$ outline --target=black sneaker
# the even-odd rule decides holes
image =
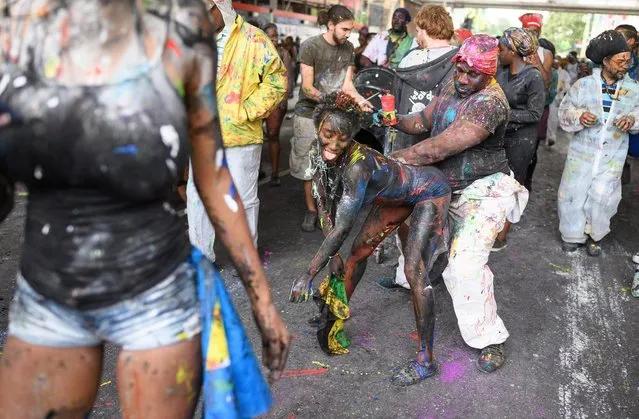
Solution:
[[[564,252],[571,253],[577,250],[580,247],[584,245],[581,243],[573,243],[562,241],[562,249]]]
[[[275,175],[271,175],[270,183],[270,187],[280,187],[281,185],[281,181],[279,177],[280,176],[273,174]]]
[[[317,212],[309,211],[307,211],[302,224],[301,229],[305,232],[313,232],[316,230],[316,226],[318,218]]]
[[[586,246],[587,253],[589,256],[596,257],[600,256],[602,252],[602,249],[600,243],[595,241],[591,238],[589,237],[587,241]]]
[[[490,345],[482,349],[476,365],[478,369],[482,372],[487,373],[491,373],[495,371],[501,367],[505,361],[505,357],[504,344]]]

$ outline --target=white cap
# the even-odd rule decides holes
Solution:
[[[209,11],[212,7],[217,6],[221,13],[225,26],[230,29],[234,25],[237,14],[233,8],[231,0],[205,0],[205,2],[209,8]]]

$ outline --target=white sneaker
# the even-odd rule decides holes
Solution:
[[[632,260],[634,263],[639,265],[639,253],[635,253],[637,254],[633,255]]]

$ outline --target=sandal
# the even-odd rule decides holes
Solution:
[[[593,238],[588,238],[586,245],[586,250],[588,255],[593,257],[597,257],[601,255],[602,251],[601,245],[599,243],[601,242],[597,242],[592,239]]]
[[[431,365],[420,365],[416,360],[411,360],[403,367],[397,367],[392,370],[391,382],[395,385],[400,386],[408,386],[416,384],[435,374],[438,370],[437,365],[434,361],[429,364]]]
[[[487,373],[491,373],[495,371],[500,368],[503,364],[505,360],[504,344],[498,344],[496,345],[490,345],[482,349],[476,365],[478,369],[482,372]]]

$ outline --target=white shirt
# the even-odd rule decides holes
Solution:
[[[224,49],[229,37],[231,28],[227,24],[223,29],[216,37],[217,59],[217,73],[219,74],[221,63],[222,65],[222,60]]]
[[[362,54],[364,56],[371,60],[373,64],[382,66],[386,63],[387,59],[386,53],[387,51],[389,31],[387,30],[377,34],[372,40],[371,40]]]
[[[456,47],[450,46],[445,46],[437,48],[430,49],[428,48],[411,50],[402,60],[399,65],[399,68],[406,68],[414,66],[419,65],[425,64],[438,58],[448,53]]]

